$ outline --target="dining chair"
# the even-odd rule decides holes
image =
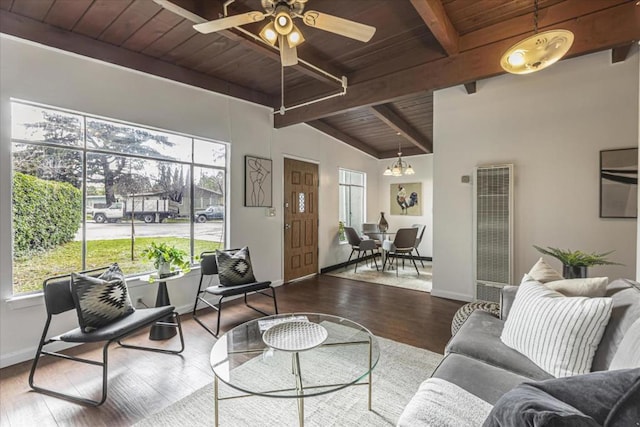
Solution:
[[[402,228],[397,231],[394,241],[383,241],[383,249],[388,252],[385,261],[385,265],[383,265],[383,272],[387,262],[392,262],[394,261],[389,261],[391,257],[395,258],[396,264],[396,276],[398,276],[398,260],[400,255],[409,256],[413,263],[417,273],[419,276],[419,271],[412,253],[415,248],[416,239],[418,231],[418,228],[413,227],[409,228]],[[403,259],[403,268],[404,266],[404,257]]]
[[[380,247],[382,243],[383,236],[377,223],[362,223],[362,233],[367,236],[371,239],[375,241],[377,246]]]
[[[374,251],[377,251],[378,247],[375,240],[369,239],[362,239],[358,234],[354,228],[350,227],[345,227],[345,231],[347,238],[348,242],[351,246],[352,250],[350,254],[347,262],[345,266],[345,270],[347,268],[353,254],[357,252],[356,264],[354,268],[354,274],[357,270],[358,261],[362,258],[360,254],[362,251],[366,257],[366,251],[371,251],[371,255],[373,256],[373,260],[377,271],[379,270],[376,259],[376,255]]]
[[[422,265],[422,267],[424,267],[424,263],[419,253],[418,248],[421,243],[424,233],[426,229],[426,225],[422,224],[413,224],[412,227],[417,228],[419,230],[417,234],[415,245],[415,250]]]

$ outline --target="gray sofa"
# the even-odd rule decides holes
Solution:
[[[501,304],[501,318],[499,319],[484,311],[476,311],[471,314],[457,333],[446,346],[444,358],[431,377],[452,383],[491,405],[495,405],[500,397],[521,383],[527,381],[547,380],[553,377],[519,352],[503,344],[500,338],[504,324],[518,289],[517,285],[503,288]],[[636,363],[638,354],[616,354],[622,339],[631,326],[640,316],[640,284],[622,279],[609,283],[606,294],[613,299],[613,310],[602,339],[595,354],[591,370],[596,371],[608,370],[613,359],[627,361],[626,365]],[[432,396],[426,399],[424,393],[417,393],[405,409],[398,423],[399,426],[422,426],[429,425],[433,422],[423,417],[430,412],[424,406],[433,404],[439,398]]]

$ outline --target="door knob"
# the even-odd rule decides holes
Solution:
[[[287,223],[285,225],[285,230],[287,230],[291,228],[291,225]]]

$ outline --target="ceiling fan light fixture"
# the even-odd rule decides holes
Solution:
[[[275,30],[278,34],[286,36],[292,31],[294,26],[289,10],[287,6],[279,6],[276,10],[275,16],[274,25]]]
[[[262,29],[259,34],[262,40],[263,40],[274,47],[278,39],[278,35],[275,29],[273,22],[271,22],[266,25]]]
[[[287,36],[287,41],[289,45],[289,47],[293,48],[296,47],[301,44],[306,40],[298,28],[294,25],[292,30]]]

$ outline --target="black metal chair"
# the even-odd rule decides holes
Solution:
[[[416,238],[418,230],[417,228],[412,227],[410,228],[402,228],[397,231],[394,241],[392,242],[387,241],[383,242],[383,247],[388,253],[383,266],[383,271],[387,262],[393,262],[389,261],[391,257],[395,258],[396,264],[396,275],[398,275],[398,260],[400,255],[407,256],[411,259],[418,275],[419,275],[419,271],[412,253],[415,247]],[[403,258],[403,268],[404,266],[404,256]]]
[[[426,225],[422,224],[413,224],[412,227],[417,228],[419,230],[417,234],[414,251],[415,250],[423,267],[424,267],[424,263],[419,253],[418,248],[422,240],[424,233],[426,229]]]
[[[233,296],[244,295],[244,301],[245,305],[259,313],[268,316],[269,314],[249,304],[247,300],[247,294],[257,293],[273,299],[275,314],[278,314],[276,295],[275,287],[272,286],[271,281],[265,281],[233,286],[223,286],[215,284],[203,288],[205,276],[211,284],[214,276],[218,275],[218,267],[215,254],[215,251],[207,251],[200,254],[200,262],[201,276],[193,310],[193,318],[206,330],[216,338],[219,333],[223,299]],[[196,314],[199,302],[203,303],[209,307],[217,311],[217,322],[215,332],[204,323]],[[217,303],[213,304],[204,297],[208,294],[219,298]],[[240,249],[225,250],[225,252],[234,253]],[[271,289],[271,295],[263,291]]]
[[[184,340],[179,315],[174,310],[174,306],[138,309],[131,314],[118,319],[107,325],[89,332],[83,332],[80,327],[54,337],[46,338],[54,316],[76,309],[70,286],[71,275],[67,274],[49,278],[44,281],[43,288],[47,318],[29,376],[29,385],[35,391],[76,403],[91,406],[98,406],[105,402],[107,395],[108,371],[108,346],[115,341],[122,347],[127,348],[173,354],[180,354],[184,349]],[[102,367],[102,392],[100,400],[93,400],[34,385],[34,378],[40,359],[44,355],[94,365]],[[121,340],[134,333],[153,324],[163,327],[178,328],[181,346],[179,350],[174,350],[125,344]],[[76,343],[89,343],[104,342],[102,350],[102,361],[92,360],[51,351],[43,350],[46,346],[55,342]],[[85,274],[96,275],[109,267],[100,268],[81,272]],[[167,316],[173,317],[175,322],[160,321]]]
[[[349,256],[348,260],[346,264],[345,269],[348,267],[349,263],[354,252],[358,253],[354,269],[354,274],[357,270],[358,261],[362,258],[359,253],[364,252],[364,256],[366,256],[366,252],[370,250],[377,270],[378,270],[375,250],[376,252],[378,247],[375,241],[371,239],[363,240],[357,233],[354,228],[350,227],[345,227],[345,231],[347,238],[348,242],[351,246],[352,250]]]

